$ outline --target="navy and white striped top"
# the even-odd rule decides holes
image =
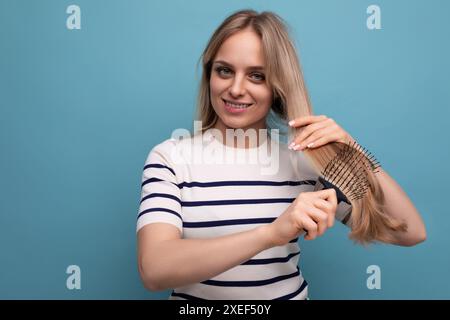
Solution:
[[[248,149],[227,147],[207,132],[202,136],[180,140],[168,139],[154,147],[147,157],[142,177],[142,186],[141,199],[137,224],[137,230],[150,223],[160,222],[172,224],[180,230],[183,238],[211,238],[252,229],[259,225],[269,223],[278,217],[301,192],[312,191],[318,176],[301,152],[289,150],[286,145],[269,138],[258,147]],[[209,280],[173,289],[170,299],[307,299],[308,286],[298,267],[300,250],[297,239],[293,239],[289,244],[264,250],[251,259]],[[345,216],[352,208],[344,202],[338,204],[337,218]]]

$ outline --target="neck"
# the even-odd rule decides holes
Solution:
[[[232,128],[227,126],[219,120],[214,127],[214,128],[219,130],[222,134],[223,139],[222,143],[229,147],[236,148],[253,148],[258,147],[266,141],[268,137],[267,131],[260,131],[264,129],[267,130],[267,126],[254,126],[242,128]]]

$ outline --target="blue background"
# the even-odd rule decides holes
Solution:
[[[449,1],[364,0],[278,1],[99,1],[12,1],[0,0],[0,196],[0,299],[133,299],[166,298],[169,292],[152,293],[143,288],[137,272],[135,226],[140,197],[141,174],[145,159],[153,146],[168,138],[175,128],[191,128],[200,73],[196,64],[211,34],[224,18],[239,9],[273,10],[288,22],[298,49],[315,112],[332,117],[375,155],[385,169],[407,192],[424,218],[428,234],[427,241],[415,247],[375,246],[365,249],[348,241],[344,227],[338,225],[314,242],[301,241],[303,274],[310,284],[311,299],[450,299],[450,218],[446,183],[449,179],[450,150],[448,141],[450,86]],[[366,8],[372,4],[380,5],[382,30],[368,30]],[[81,7],[81,30],[68,30],[66,9],[71,3]],[[81,290],[68,290],[66,268],[73,264],[81,267]],[[368,290],[366,268],[373,264],[381,267],[381,290]]]

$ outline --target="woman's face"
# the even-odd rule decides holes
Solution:
[[[241,128],[245,130],[252,128],[256,130],[266,128],[265,119],[270,109],[272,102],[272,92],[266,81],[264,68],[265,64],[261,40],[255,32],[248,29],[237,32],[224,41],[214,59],[213,62],[210,80],[210,90],[211,102],[214,109],[219,118],[215,127],[223,131],[228,128],[236,129]]]

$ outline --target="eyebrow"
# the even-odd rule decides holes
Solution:
[[[264,66],[250,66],[246,68],[249,70],[264,70]],[[223,60],[217,60],[212,63],[218,63],[231,67],[233,67],[233,65]]]

